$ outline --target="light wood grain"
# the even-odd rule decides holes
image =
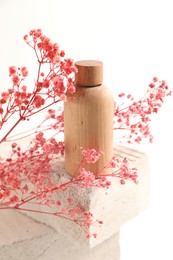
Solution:
[[[79,86],[85,87],[89,87],[101,85],[103,81],[103,63],[99,61],[91,60],[83,60],[75,63],[76,66],[78,70],[78,73],[76,73],[75,78],[75,84]]]
[[[85,60],[76,62],[76,64],[78,71],[75,78],[76,86],[76,92],[64,105],[65,138],[65,169],[70,175],[75,176],[78,174],[77,170],[80,165],[82,157],[81,150],[89,148],[94,148],[98,151],[103,153],[98,161],[94,164],[84,164],[81,166],[97,175],[99,170],[103,168],[108,163],[112,157],[113,151],[113,124],[114,102],[112,94],[106,86],[101,84],[103,79],[103,64],[99,61]],[[107,169],[102,172],[107,174]]]
[[[85,164],[81,166],[91,171],[97,176],[98,171],[109,162],[112,156],[113,152],[113,120],[114,102],[113,97],[109,89],[104,85],[99,86],[91,87],[77,87],[77,91],[71,100],[65,102],[64,107],[65,133],[65,168],[68,173],[73,176],[77,174],[76,170],[80,164],[82,157],[81,151],[81,147],[85,149],[88,148],[94,148],[99,151],[104,153],[100,158],[95,164]],[[107,174],[107,170],[103,172]]]

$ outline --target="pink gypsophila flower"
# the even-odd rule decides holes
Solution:
[[[15,66],[10,66],[9,68],[9,72],[10,76],[16,74],[17,70]]]
[[[100,157],[101,153],[98,152],[94,149],[85,149],[81,151],[83,152],[82,153],[84,161],[88,163],[94,163],[98,161]]]
[[[19,76],[15,75],[12,77],[12,80],[14,85],[18,85],[20,81],[20,80]]]
[[[28,71],[26,67],[22,67],[21,70],[22,76],[24,77],[28,76]]]
[[[93,173],[89,171],[85,170],[87,169],[81,168],[80,169],[80,178],[81,176],[83,181],[84,179],[84,185],[87,189],[87,187],[91,187],[94,181],[95,181],[95,177]]]

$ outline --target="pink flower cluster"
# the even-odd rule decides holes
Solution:
[[[96,177],[92,172],[91,172],[82,167],[82,166],[85,162],[90,163],[94,163],[98,160],[102,153],[97,152],[95,149],[88,149],[90,148],[82,150],[83,159],[81,161],[79,169],[78,168],[79,174],[76,178],[76,180],[81,180],[80,184],[77,184],[81,187],[87,188],[92,187],[102,187],[107,188],[111,185],[111,181],[107,179],[109,178],[107,177],[115,177],[119,179],[120,179],[120,184],[125,184],[126,179],[127,180],[131,180],[136,184],[138,183],[137,178],[138,178],[137,169],[135,168],[130,168],[129,165],[127,158],[121,159],[116,156],[113,156],[110,162],[102,168],[98,170]],[[110,173],[106,174],[101,172],[106,169],[110,169]]]
[[[38,71],[37,78],[34,85],[32,90],[27,91],[28,87],[23,83],[28,75],[28,71],[26,67],[17,68],[14,66],[9,67],[9,74],[11,78],[13,86],[6,91],[7,92],[2,92],[0,96],[0,130],[8,119],[14,116],[18,115],[18,119],[16,122],[6,134],[0,141],[0,143],[8,138],[14,128],[22,121],[27,119],[28,121],[31,116],[36,114],[48,108],[62,100],[66,100],[66,96],[69,92],[74,94],[75,88],[73,80],[74,73],[76,72],[76,68],[72,59],[65,59],[65,52],[61,50],[56,43],[52,43],[49,38],[43,35],[40,29],[36,30],[32,30],[29,35],[25,35],[24,39],[29,46],[33,49],[37,59],[38,63]]]
[[[90,163],[94,163],[98,161],[101,154],[94,149],[83,149],[82,151],[83,159],[85,162]]]
[[[15,143],[12,144],[12,153],[9,158],[0,160],[0,196],[1,200],[0,203],[0,207],[4,206],[8,206],[22,200],[22,204],[30,197],[42,195],[47,190],[54,188],[55,186],[52,179],[50,177],[51,162],[52,158],[56,158],[58,154],[64,155],[64,144],[61,142],[57,142],[53,137],[49,141],[45,139],[43,133],[39,132],[26,151],[22,152],[21,148]]]
[[[33,48],[36,54],[39,63],[43,65],[44,64],[51,64],[49,74],[48,72],[46,76],[44,72],[39,73],[43,77],[41,81],[38,80],[38,83],[39,87],[43,87],[48,88],[52,84],[53,84],[55,93],[59,96],[63,94],[67,91],[71,93],[74,93],[75,89],[72,79],[72,77],[68,77],[73,74],[77,71],[75,66],[73,60],[69,58],[65,59],[65,51],[60,49],[57,43],[52,43],[50,39],[44,35],[43,35],[41,30],[39,29],[37,30],[31,30],[29,36],[27,35],[24,36],[24,39],[29,46]]]
[[[159,81],[155,76],[152,82],[150,83],[146,92],[144,96],[139,100],[134,102],[134,98],[129,94],[127,95],[123,93],[119,94],[119,99],[122,100],[122,104],[115,103],[114,118],[114,130],[120,130],[125,133],[120,140],[124,140],[128,143],[132,143],[134,142],[141,143],[144,139],[148,139],[151,143],[153,141],[153,137],[150,131],[150,123],[152,114],[157,113],[162,106],[165,98],[171,95],[171,92],[168,87],[165,81]]]

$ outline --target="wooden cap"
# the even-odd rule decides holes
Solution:
[[[97,86],[102,84],[103,80],[103,63],[99,61],[93,60],[80,60],[82,61],[78,61],[74,64],[76,65],[78,71],[75,76],[75,84],[79,86],[88,87]]]

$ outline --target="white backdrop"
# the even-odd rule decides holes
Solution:
[[[41,28],[45,34],[55,41],[65,50],[67,55],[75,60],[86,59],[96,59],[104,61],[104,82],[113,89],[114,94],[124,91],[134,94],[143,94],[146,86],[154,76],[167,80],[169,86],[173,89],[173,0],[94,0],[0,0],[0,91],[5,90],[9,85],[8,70],[9,65],[22,66],[26,65],[34,76],[35,69],[33,53],[22,40],[24,34],[28,33],[30,29]],[[173,229],[172,218],[173,220],[172,206],[173,191],[172,186],[173,178],[172,155],[173,139],[172,135],[173,131],[172,123],[173,119],[173,99],[171,96],[158,115],[154,118],[152,127],[155,138],[155,143],[141,148],[146,150],[149,156],[151,164],[151,193],[150,206],[147,211],[123,227],[121,234],[122,260],[144,260],[148,259],[167,260],[173,260],[172,239]]]

